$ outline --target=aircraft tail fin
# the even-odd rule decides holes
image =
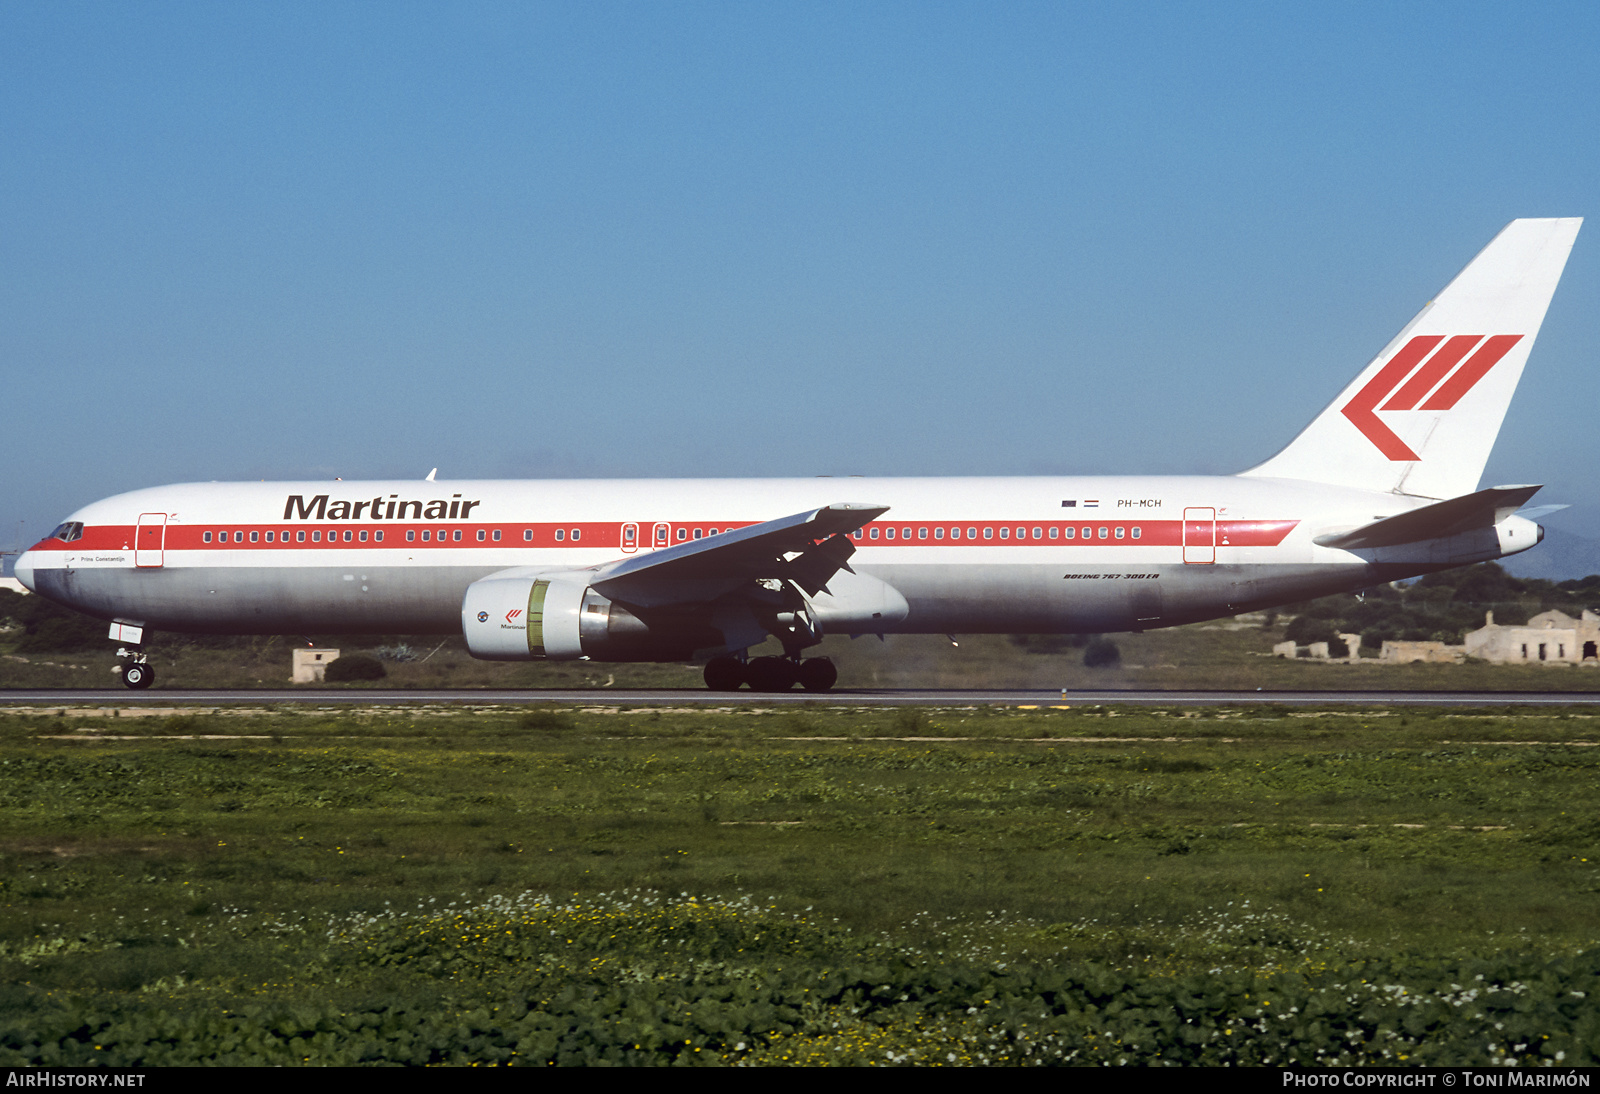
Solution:
[[[1578,218],[1515,219],[1423,309],[1325,410],[1279,454],[1242,474],[1254,477],[1286,478],[1434,498],[1453,498],[1475,490],[1582,221]]]

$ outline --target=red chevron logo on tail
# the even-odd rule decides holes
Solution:
[[[1411,338],[1341,410],[1344,416],[1391,461],[1416,461],[1421,458],[1377,417],[1376,411],[1451,410],[1523,336],[1519,335],[1457,335],[1447,339],[1441,335],[1422,335]]]

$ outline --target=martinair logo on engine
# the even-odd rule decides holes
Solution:
[[[512,609],[506,613],[505,619],[507,623],[515,623],[517,618],[522,614],[523,609]]]
[[[1421,458],[1377,417],[1377,411],[1447,411],[1453,408],[1523,336],[1519,335],[1456,335],[1447,340],[1442,335],[1414,336],[1340,411],[1391,461],[1416,461]]]

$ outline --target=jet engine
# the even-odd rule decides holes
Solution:
[[[518,567],[482,578],[469,586],[462,602],[462,629],[473,657],[501,661],[593,659],[603,661],[675,661],[692,659],[698,652],[724,645],[722,633],[711,625],[708,609],[693,605],[644,608],[616,603],[590,587],[593,570],[545,571]]]

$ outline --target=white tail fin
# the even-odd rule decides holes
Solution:
[[[1514,220],[1394,338],[1339,397],[1278,455],[1243,474],[1256,477],[1286,478],[1442,499],[1453,498],[1475,490],[1582,221],[1578,218]]]

